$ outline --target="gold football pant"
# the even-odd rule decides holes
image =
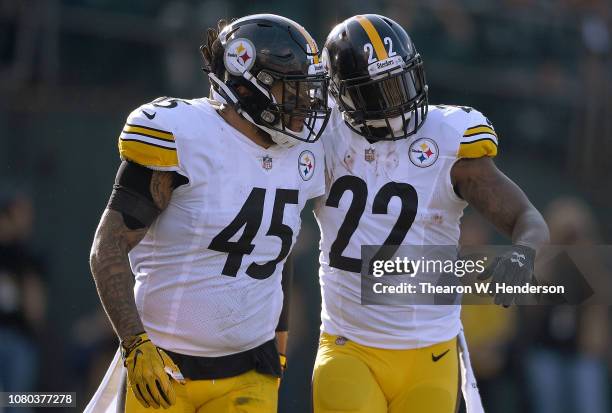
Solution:
[[[456,338],[429,347],[406,350],[396,350],[382,349],[364,346],[343,338],[323,333],[321,337],[313,375],[313,397],[314,413],[453,413],[457,411],[459,398],[459,356]]]
[[[211,380],[188,380],[184,386],[172,380],[172,384],[176,392],[176,403],[168,409],[144,408],[136,398],[132,390],[128,386],[125,403],[125,413],[150,413],[154,412],[165,413],[273,413],[277,412],[278,386],[278,378],[251,370],[238,376],[228,378]]]

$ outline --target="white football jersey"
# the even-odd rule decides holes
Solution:
[[[142,106],[130,114],[119,141],[120,157],[154,169],[175,171],[188,178],[190,182],[174,190],[169,205],[152,225],[144,238],[128,255],[135,278],[134,290],[137,307],[146,331],[156,345],[174,352],[196,356],[216,357],[249,350],[273,338],[282,306],[281,272],[286,258],[300,230],[300,213],[307,200],[324,194],[323,152],[321,143],[301,144],[288,149],[275,146],[263,149],[225,122],[208,99],[162,99]]]
[[[393,142],[383,141],[372,144],[348,128],[336,107],[333,111],[330,122],[322,137],[325,152],[326,174],[326,194],[317,205],[315,213],[321,231],[320,280],[322,295],[322,330],[330,334],[344,336],[361,344],[380,348],[403,349],[424,347],[450,339],[460,332],[460,306],[427,305],[399,306],[361,305],[361,245],[457,245],[460,233],[460,219],[467,203],[455,194],[451,181],[451,168],[460,157],[476,158],[484,156],[495,156],[497,152],[497,137],[489,121],[479,112],[471,108],[450,106],[430,106],[426,121],[415,135]]]

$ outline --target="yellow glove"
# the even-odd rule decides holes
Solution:
[[[175,404],[176,396],[169,376],[182,383],[184,379],[178,367],[164,351],[153,344],[146,333],[142,333],[136,336],[132,336],[122,341],[121,346],[124,365],[127,369],[128,383],[137,399],[145,408],[152,407],[156,409],[161,406],[165,409]]]

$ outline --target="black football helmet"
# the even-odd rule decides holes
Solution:
[[[317,45],[308,32],[301,26],[292,20],[272,14],[260,14],[247,16],[231,22],[221,29],[213,43],[201,48],[205,62],[204,70],[208,72],[213,97],[233,106],[242,116],[269,134],[275,143],[287,147],[295,145],[298,141],[313,142],[319,138],[329,118],[330,111],[327,101],[329,79],[321,62]],[[247,95],[237,92],[240,85],[248,90]],[[298,124],[298,130],[291,126]]]
[[[401,26],[389,18],[375,14],[356,15],[335,26],[327,38],[323,51],[323,60],[331,77],[330,90],[347,125],[355,132],[365,137],[370,141],[402,139],[414,134],[422,125],[427,115],[428,105],[427,86],[421,57],[417,52],[409,36]]]

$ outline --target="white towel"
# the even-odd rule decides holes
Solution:
[[[462,327],[458,337],[460,350],[460,359],[461,377],[462,381],[461,385],[467,413],[484,413],[484,411],[477,384],[471,365],[467,344]]]
[[[122,378],[125,374],[125,369],[123,366],[120,350],[118,349],[100,385],[85,409],[83,413],[116,413],[118,396],[119,395]]]

